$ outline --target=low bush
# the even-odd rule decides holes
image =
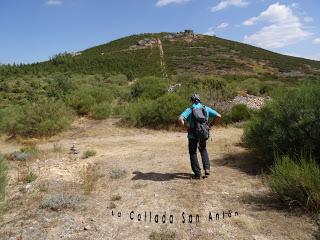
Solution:
[[[57,74],[52,76],[47,79],[47,85],[45,89],[48,97],[53,97],[57,99],[62,99],[68,94],[75,89],[75,86],[70,77],[69,77],[64,74]]]
[[[118,169],[113,169],[110,173],[110,178],[115,179],[119,179],[123,177],[127,174],[126,170]]]
[[[33,172],[29,172],[27,176],[26,177],[25,181],[28,183],[30,183],[36,180],[38,176]]]
[[[141,127],[167,128],[173,125],[177,124],[177,118],[182,111],[187,107],[187,101],[182,98],[176,94],[167,94],[155,100],[140,99],[136,102],[129,104],[127,111],[126,118],[128,122],[136,126]]]
[[[5,196],[5,191],[7,183],[7,169],[8,169],[4,159],[2,155],[0,155],[0,201],[4,200]]]
[[[32,158],[32,154],[28,152],[16,151],[7,155],[6,154],[6,158],[9,160],[18,161],[26,161]]]
[[[249,120],[252,114],[252,110],[251,110],[244,104],[236,104],[238,105],[234,105],[229,112],[223,114],[221,123],[224,124],[235,123],[237,122]]]
[[[63,193],[59,193],[61,194],[54,195],[50,195],[44,198],[41,203],[40,206],[40,208],[49,209],[54,211],[58,211],[64,209],[70,209],[74,210],[76,206],[81,200],[82,199],[78,196],[70,195]]]
[[[167,80],[163,79],[164,78],[152,77],[144,77],[144,78],[137,80],[132,87],[132,97],[135,98],[140,98],[155,99],[163,95],[167,92],[167,84],[168,86]]]
[[[73,116],[72,111],[65,106],[63,102],[59,101],[49,100],[44,100],[40,102],[29,102],[22,106],[15,106],[9,107],[3,110],[0,114],[2,117],[0,123],[0,130],[12,136],[20,135],[28,137],[39,136],[50,136],[60,132],[68,128],[72,122]]]
[[[224,78],[213,76],[207,76],[209,77],[204,77],[200,78],[200,82],[202,83],[202,91],[204,96],[208,96],[206,100],[211,100],[228,99],[232,98],[236,95],[236,91],[234,89]]]
[[[120,85],[126,85],[128,84],[128,80],[127,76],[122,74],[117,74],[119,75],[114,75],[107,78],[107,82],[110,83]]]
[[[295,205],[299,205],[305,207],[309,210],[315,211],[319,211],[320,207],[320,168],[318,164],[313,159],[302,157],[298,160],[292,160],[287,156],[277,158],[274,166],[271,170],[271,174],[267,176],[267,183],[275,195],[281,200],[290,206]]]
[[[101,102],[103,103],[98,103],[93,106],[91,110],[92,117],[97,120],[101,120],[110,117],[110,116],[112,112],[112,108],[110,103],[106,102]]]
[[[83,159],[85,159],[96,155],[96,151],[94,150],[87,150],[83,153],[82,158]]]
[[[261,81],[259,79],[253,78],[250,78],[246,79],[240,83],[240,88],[245,91],[249,94],[258,96],[259,95],[261,94],[260,89],[261,91]]]
[[[246,126],[244,136],[244,140],[250,147],[254,148],[272,158],[274,151],[282,155],[288,155],[298,157],[301,152],[305,152],[310,153],[316,160],[320,160],[320,110],[320,89],[319,85],[304,85],[297,88],[282,90],[273,96],[273,100],[267,103],[258,113],[254,115]]]
[[[104,116],[111,115],[111,106],[109,109],[108,103],[112,103],[113,94],[109,89],[102,87],[93,87],[85,85],[70,94],[66,98],[66,103],[76,111],[80,115],[87,115],[91,113],[98,118],[105,118]]]
[[[74,109],[77,113],[77,114],[82,115],[89,114],[92,106],[95,104],[95,99],[85,90],[82,89],[80,90],[75,91],[68,96],[67,97],[66,101],[68,105]]]

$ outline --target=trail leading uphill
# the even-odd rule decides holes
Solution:
[[[162,43],[160,39],[158,39],[158,43],[160,52],[160,65],[163,78],[166,78],[167,80],[168,76],[165,63],[164,57],[164,53]]]

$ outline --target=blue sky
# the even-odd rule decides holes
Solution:
[[[28,63],[46,60],[56,53],[78,51],[125,36],[138,33],[167,31],[172,32],[192,29],[198,33],[203,33],[250,44],[285,54],[320,60],[320,0],[293,1],[289,0],[162,0],[10,0],[0,0],[0,9],[1,34],[0,39],[0,63]]]

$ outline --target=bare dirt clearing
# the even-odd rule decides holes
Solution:
[[[10,161],[10,183],[8,187],[8,210],[0,217],[0,239],[149,239],[151,232],[158,232],[164,236],[168,233],[174,233],[176,239],[317,239],[318,227],[309,217],[288,211],[270,197],[268,190],[263,186],[261,172],[256,166],[257,160],[241,146],[242,130],[237,128],[218,128],[214,130],[212,141],[208,141],[208,150],[212,165],[212,176],[198,181],[190,179],[191,173],[187,148],[186,133],[121,128],[116,126],[114,120],[102,121],[94,121],[83,119],[76,122],[71,130],[36,145],[41,151],[37,159],[29,160],[24,164]],[[39,207],[47,199],[51,200],[62,193],[71,198],[76,196],[78,200],[57,211]],[[18,181],[22,167],[37,174],[37,179],[26,187],[26,184]],[[18,144],[1,141],[1,152],[6,153],[20,149]],[[78,157],[68,155],[69,149],[74,141],[81,152]],[[88,149],[97,151],[96,156],[85,159],[81,159],[81,153]],[[91,194],[85,194],[85,187],[89,188]],[[230,219],[226,214],[232,210]],[[192,223],[189,222],[189,215],[192,215]],[[208,219],[211,212],[212,220]]]

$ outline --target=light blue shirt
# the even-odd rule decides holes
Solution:
[[[200,103],[196,103],[198,104],[193,104],[192,107],[190,107],[184,110],[180,115],[180,116],[184,118],[185,121],[187,121],[189,130],[188,131],[188,138],[194,138],[190,130],[194,125],[193,121],[191,117],[192,109],[190,108],[200,108],[204,106]],[[207,120],[209,121],[210,118],[214,119],[217,115],[218,117],[218,112],[209,107],[205,106],[205,109],[207,113]]]

